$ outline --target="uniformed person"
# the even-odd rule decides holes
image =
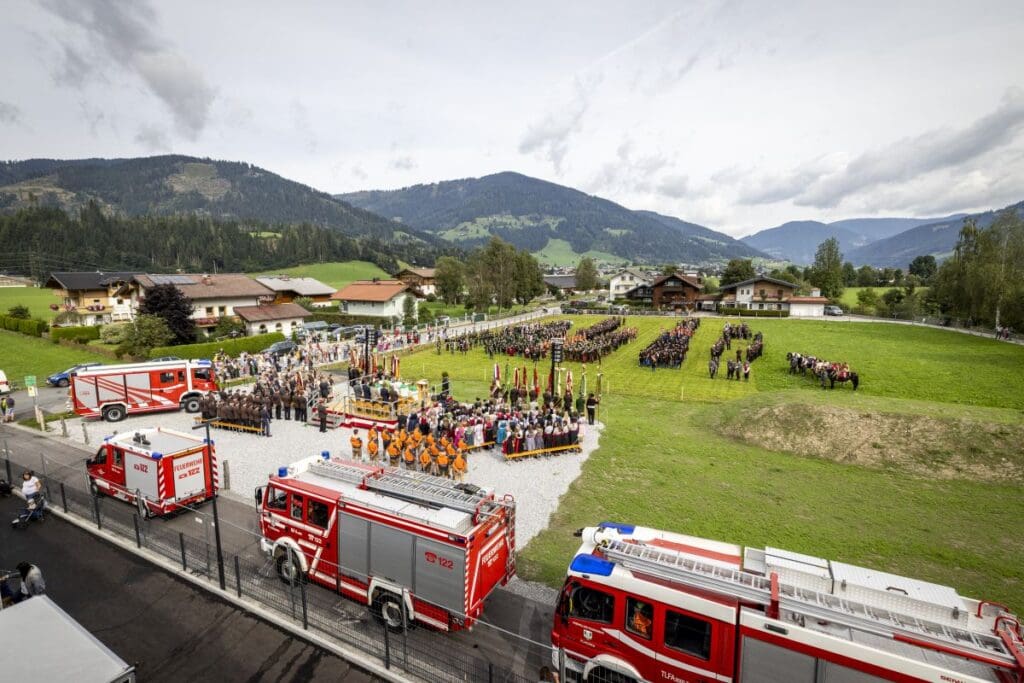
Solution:
[[[358,429],[354,429],[350,441],[352,449],[352,459],[357,460],[363,458],[363,442],[359,435]]]

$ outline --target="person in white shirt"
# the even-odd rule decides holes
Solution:
[[[23,472],[22,492],[27,500],[41,491],[41,483],[31,470]]]

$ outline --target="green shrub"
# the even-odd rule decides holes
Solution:
[[[719,307],[718,312],[723,315],[739,315],[751,317],[772,318],[782,318],[789,317],[789,310],[769,310],[743,309],[731,307]]]
[[[38,319],[25,319],[8,315],[0,315],[0,328],[10,331],[20,333],[25,335],[39,337],[49,327],[45,321]]]
[[[100,332],[100,338],[104,344],[110,344],[114,345],[121,344],[125,339],[128,333],[129,323],[111,323],[103,326]]]
[[[49,332],[52,339],[73,341],[84,344],[92,340],[101,339],[100,326],[81,326],[77,327],[64,327],[54,328]]]
[[[255,353],[261,351],[276,342],[285,340],[285,336],[280,332],[258,335],[235,339],[186,345],[153,347],[148,354],[150,358],[165,356],[176,356],[187,359],[211,358],[219,352],[222,351],[230,356],[236,356],[243,352]]]

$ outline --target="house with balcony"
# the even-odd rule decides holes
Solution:
[[[651,285],[652,293],[652,304],[654,308],[664,310],[694,308],[704,286],[695,278],[676,273],[658,277]]]
[[[313,307],[324,308],[332,306],[333,302],[330,297],[337,289],[313,278],[303,277],[294,277],[286,275],[256,277],[255,280],[275,293],[274,304],[290,303],[299,297],[311,299]]]
[[[385,318],[404,318],[405,299],[410,298],[414,301],[414,310],[418,310],[418,300],[406,283],[398,280],[384,280],[376,279],[355,281],[332,295],[333,300],[338,301],[341,312],[352,315],[371,316]]]
[[[617,299],[622,299],[627,298],[626,293],[642,285],[650,286],[654,280],[653,276],[634,268],[627,268],[612,276],[609,281],[609,300],[613,301]]]
[[[276,292],[244,274],[229,273],[225,274],[138,274],[134,276],[136,301],[142,301],[153,286],[171,284],[193,302],[193,320],[198,331],[209,335],[221,317],[240,319],[236,309],[240,307],[252,307],[272,304],[276,297]]]
[[[125,288],[125,284],[130,282],[140,273],[124,271],[114,272],[89,271],[85,272],[52,272],[45,286],[53,290],[58,301],[50,305],[50,309],[58,313],[72,313],[67,324],[88,326],[116,322],[130,321],[134,316],[132,295]]]
[[[753,311],[787,311],[790,317],[821,317],[828,299],[820,295],[820,290],[812,290],[809,296],[797,296],[798,285],[785,281],[765,276],[760,276],[724,286],[714,303],[714,308],[734,308]]]
[[[419,296],[425,297],[436,293],[436,269],[432,268],[407,268],[402,270],[395,275],[395,279],[404,283],[415,293]]]

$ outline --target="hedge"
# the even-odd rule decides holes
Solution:
[[[210,358],[222,351],[230,356],[237,356],[242,352],[257,353],[276,342],[285,340],[285,336],[280,331],[266,334],[209,342],[186,345],[154,347],[149,353],[150,358],[165,356],[176,356],[187,359]]]
[[[0,315],[0,327],[6,330],[15,332],[30,336],[40,337],[46,330],[48,325],[45,321],[38,319],[27,319],[17,318],[6,315]]]
[[[314,311],[312,315],[312,320],[330,323],[334,323],[345,326],[356,325],[365,325],[378,326],[383,325],[386,327],[390,326],[391,318],[384,316],[365,316],[328,312]]]
[[[56,327],[50,330],[50,338],[56,340],[65,340],[74,341],[83,344],[87,343],[88,341],[100,339],[100,330],[101,326],[86,326]]]
[[[725,315],[737,315],[751,317],[780,318],[789,317],[789,310],[768,310],[746,309],[722,307],[718,309],[718,313]]]

